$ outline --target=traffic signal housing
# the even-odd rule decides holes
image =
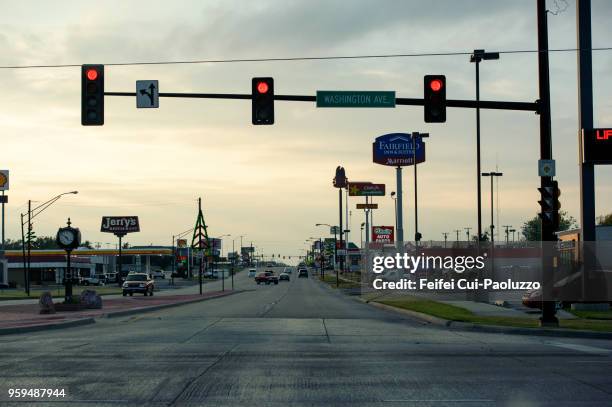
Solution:
[[[444,75],[426,75],[424,78],[424,121],[427,123],[439,123],[446,122],[446,79]]]
[[[258,78],[252,78],[252,125],[270,125],[274,124],[274,82],[272,77],[260,77]]]
[[[82,126],[104,125],[104,65],[82,65],[82,71],[81,75],[82,79],[82,101],[81,105],[82,109]]]
[[[561,208],[561,204],[559,200],[560,192],[557,181],[553,181],[547,180],[543,187],[538,188],[541,194],[541,200],[538,201],[541,207],[541,212],[539,215],[543,222],[545,222],[551,226],[555,231],[559,229],[560,223],[559,209]]]

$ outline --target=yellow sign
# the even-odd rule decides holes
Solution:
[[[9,189],[9,170],[0,170],[0,191],[4,191]]]

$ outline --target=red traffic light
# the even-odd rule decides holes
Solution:
[[[88,69],[86,73],[87,78],[92,81],[96,80],[98,77],[98,71],[94,69]]]
[[[432,91],[437,92],[441,90],[443,86],[443,82],[439,79],[433,79],[430,83],[430,87]]]
[[[260,94],[264,94],[268,92],[269,88],[269,87],[267,83],[263,81],[260,81],[257,85],[257,90]]]

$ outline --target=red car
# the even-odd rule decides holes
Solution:
[[[255,281],[258,285],[262,283],[269,284],[273,283],[277,285],[279,281],[278,276],[277,276],[271,271],[266,271],[261,273],[260,273],[255,276]]]

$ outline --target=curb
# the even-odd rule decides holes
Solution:
[[[375,302],[364,300],[360,298],[359,301],[381,309],[410,316],[433,325],[465,331],[483,332],[492,333],[539,336],[564,337],[594,339],[612,339],[612,332],[605,332],[565,329],[560,329],[542,328],[544,329],[485,325],[448,320],[415,311],[403,309]]]
[[[60,329],[92,324],[96,323],[95,319],[100,318],[113,318],[156,311],[162,309],[186,305],[213,299],[226,297],[235,294],[245,292],[245,290],[230,291],[226,294],[209,297],[192,299],[187,301],[137,308],[123,311],[119,311],[103,314],[97,317],[89,317],[56,323],[18,327],[0,328],[0,336],[5,335],[25,333],[47,330]]]
[[[211,297],[197,298],[181,302],[157,305],[153,306],[130,309],[129,310],[112,312],[106,314],[102,314],[99,318],[113,318],[132,315],[147,312],[151,312],[163,309],[170,308],[178,306],[187,305],[195,303],[213,299],[226,297],[232,295],[244,292],[246,290],[234,290],[236,291],[231,291],[226,294],[219,295]]]
[[[89,318],[84,318],[56,323],[18,327],[0,328],[0,335],[6,335],[33,332],[47,330],[60,329],[79,326],[93,324],[95,323],[95,318],[91,317],[87,317]]]

